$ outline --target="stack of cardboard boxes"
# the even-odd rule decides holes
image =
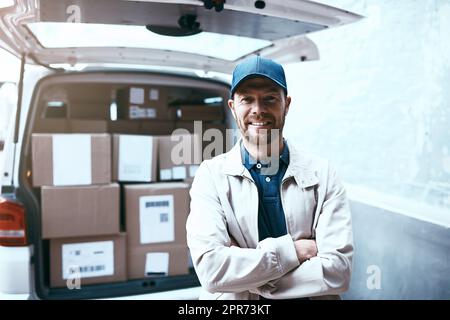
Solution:
[[[176,173],[182,171],[187,175],[192,165],[174,164],[170,159],[169,145],[163,142],[170,137],[136,135],[108,134],[32,134],[32,173],[33,185],[41,190],[42,238],[50,240],[50,287],[65,287],[70,279],[81,278],[82,284],[89,284],[111,282],[165,275],[180,275],[188,273],[188,253],[186,241],[185,225],[189,209],[189,185],[181,182],[158,182],[158,158],[162,160],[164,170]],[[170,180],[187,178],[178,174],[171,175]],[[168,155],[169,159],[158,157],[158,153]],[[188,136],[190,142],[196,141],[193,136]],[[197,153],[196,158],[201,160],[201,155]]]
[[[163,120],[161,119],[174,120],[176,111],[168,107],[168,87],[152,86],[131,86],[117,90],[116,97],[118,109],[118,118],[123,119],[128,119],[132,120],[137,119],[156,119]]]
[[[189,208],[189,184],[177,182],[163,183],[148,183],[157,181],[158,159],[163,159],[166,170],[175,171],[179,165],[174,163],[167,148],[171,147],[165,143],[165,137],[115,134],[113,138],[113,176],[123,185],[123,194],[126,230],[127,230],[127,257],[128,279],[140,279],[153,276],[180,275],[188,273],[188,253],[186,239],[185,226]],[[168,180],[184,179],[184,177],[178,176]],[[161,154],[167,155],[168,159],[161,158]],[[192,137],[187,137],[190,141],[194,141]]]
[[[195,134],[177,134],[175,135],[158,137],[159,145],[159,150],[158,154],[159,160],[159,177],[160,181],[180,180],[188,180],[194,177],[197,170],[202,160],[202,154],[201,139],[199,135]]]
[[[123,87],[116,91],[117,120],[108,122],[108,132],[112,133],[133,134],[162,135],[170,135],[175,128],[176,110],[169,107],[169,89],[165,87],[155,86],[151,86],[133,85],[135,86]]]
[[[49,123],[55,121],[48,132],[64,132],[68,133],[35,133],[32,137],[32,182],[34,187],[40,187],[42,223],[42,238],[49,241],[50,287],[65,287],[70,279],[81,278],[81,284],[105,283],[159,276],[188,274],[190,262],[187,249],[185,226],[189,208],[189,185],[202,159],[202,137],[194,133],[193,120],[218,120],[223,118],[222,111],[217,108],[198,106],[168,107],[168,89],[156,86],[131,86],[117,91],[118,121],[77,119],[47,119],[43,126],[35,128],[35,132],[45,132]],[[185,128],[185,134],[170,135],[175,128]],[[212,126],[224,130],[223,124],[204,124],[206,130]]]
[[[162,183],[158,184],[138,184],[125,186],[125,200],[126,222],[128,234],[128,279],[138,279],[146,277],[165,275],[180,275],[188,273],[188,257],[185,226],[189,208],[189,186],[184,183]]]
[[[170,92],[180,88],[170,88],[158,86],[150,86],[135,85],[117,90],[116,97],[118,112],[118,120],[109,122],[108,127],[108,132],[113,133],[145,134],[154,135],[171,135],[175,129],[185,129],[190,133],[195,133],[200,135],[200,140],[203,140],[202,149],[206,148],[210,141],[201,139],[205,131],[212,128],[217,129],[222,134],[222,138],[220,142],[221,150],[214,150],[215,152],[207,152],[206,159],[226,151],[225,136],[225,125],[223,124],[225,115],[222,103],[220,102],[197,104],[188,103],[188,99],[183,102],[172,102]],[[194,130],[194,121],[201,121],[200,130]],[[198,98],[192,101],[198,102]]]
[[[33,134],[32,139],[32,169],[33,186],[41,188],[41,227],[42,238],[50,240],[50,286],[55,287],[64,287],[69,279],[82,278],[84,284],[122,281],[126,281],[125,242],[125,234],[120,232],[119,215],[119,185],[111,182],[111,143],[109,134]]]

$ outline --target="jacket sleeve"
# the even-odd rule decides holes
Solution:
[[[316,231],[316,242],[318,250],[317,256],[304,262],[297,268],[278,279],[258,288],[254,292],[271,299],[285,299],[339,294],[347,290],[349,286],[352,266],[353,246],[351,215],[348,200],[343,186],[337,178],[335,170],[331,167],[327,184],[327,190],[318,219]]]
[[[265,240],[260,242],[257,248],[242,248],[232,245],[227,226],[227,221],[213,180],[213,174],[208,166],[208,161],[204,161],[198,169],[190,191],[191,201],[190,213],[187,222],[187,240],[196,273],[203,287],[211,293],[220,292],[242,292],[259,287],[271,280],[277,279],[299,265],[293,241],[290,235]]]

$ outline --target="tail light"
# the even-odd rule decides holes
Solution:
[[[19,203],[10,199],[0,197],[0,245],[5,246],[26,246],[27,244],[26,232],[25,211],[24,207]]]

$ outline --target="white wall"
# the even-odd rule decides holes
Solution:
[[[320,61],[293,64],[286,67],[288,86],[293,102],[286,124],[285,134],[292,139],[299,141],[308,149],[328,158],[336,165],[341,176],[345,182],[370,188],[385,194],[416,200],[442,208],[450,216],[450,92],[449,88],[450,78],[450,2],[443,0],[400,0],[396,1],[384,0],[332,0],[322,2],[361,14],[367,18],[356,23],[309,35],[316,42],[320,53]]]

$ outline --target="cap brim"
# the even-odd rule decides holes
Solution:
[[[282,84],[278,81],[272,78],[271,78],[264,74],[258,73],[254,73],[247,75],[238,81],[231,89],[230,97],[231,95],[231,98],[234,94],[237,88],[241,85],[243,81],[253,78],[259,77],[263,77],[269,80],[270,80],[283,89],[286,94],[287,94],[287,88]]]

